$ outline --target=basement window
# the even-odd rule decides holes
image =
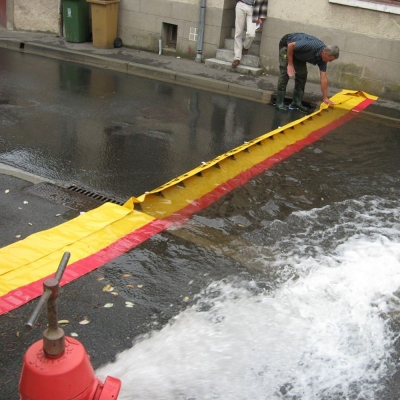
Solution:
[[[330,3],[332,3],[350,6],[360,8],[373,10],[383,12],[395,14],[400,14],[400,0],[329,0]]]
[[[163,23],[162,34],[165,43],[164,47],[170,48],[172,49],[176,49],[177,41],[178,33],[177,35],[178,30],[178,26],[176,25],[171,24],[167,23]]]

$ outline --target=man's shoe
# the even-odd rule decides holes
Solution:
[[[302,100],[304,92],[300,90],[294,90],[293,93],[293,98],[292,102],[289,106],[289,110],[298,110],[304,113],[308,113],[310,111],[308,107],[307,107],[302,104]]]
[[[232,65],[232,67],[236,67],[240,64],[240,60],[233,60]]]
[[[250,49],[247,49],[243,47],[242,50],[242,55],[247,55],[249,50]]]
[[[285,100],[285,91],[282,91],[278,90],[277,93],[275,106],[278,110],[283,111],[287,111],[287,108],[284,102]]]

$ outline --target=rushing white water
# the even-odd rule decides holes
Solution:
[[[350,233],[341,237],[340,245],[319,247],[317,238],[322,236],[323,231],[316,231],[296,242],[297,256],[285,261],[295,273],[295,278],[287,280],[270,293],[253,290],[258,282],[215,282],[199,295],[198,302],[177,316],[164,328],[136,342],[132,348],[120,354],[115,362],[99,369],[96,374],[104,379],[107,374],[123,380],[119,400],[193,399],[374,399],[382,379],[390,374],[395,365],[391,356],[396,333],[391,331],[390,321],[400,309],[396,293],[400,287],[399,211],[392,202],[369,199],[361,207],[369,212],[347,212],[360,208],[360,202],[347,202],[341,211],[349,217],[340,216],[329,229]],[[327,210],[314,210],[296,215],[310,228],[316,227]],[[285,238],[274,247],[276,264],[265,268],[281,268],[284,274],[285,259],[282,255]],[[313,247],[313,256],[304,251],[304,246]]]

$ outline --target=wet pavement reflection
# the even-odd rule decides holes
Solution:
[[[0,72],[3,78],[0,83],[0,111],[2,130],[0,145],[0,161],[46,178],[66,184],[74,184],[113,197],[125,199],[142,194],[155,188],[209,160],[290,120],[298,119],[297,113],[277,114],[272,106],[162,82],[57,60],[45,59],[34,55],[22,54],[0,49],[0,57],[6,61],[0,65]]]

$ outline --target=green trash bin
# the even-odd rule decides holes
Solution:
[[[66,41],[69,42],[79,43],[86,42],[89,38],[89,4],[84,0],[63,0],[63,11],[64,29]]]

